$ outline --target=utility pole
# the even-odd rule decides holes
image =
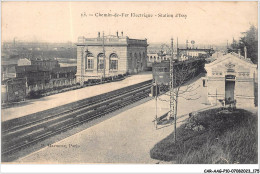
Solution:
[[[161,62],[163,59],[163,49],[161,49],[160,53],[161,53],[160,57],[161,55]]]
[[[171,38],[171,51],[170,66],[170,118],[173,118],[174,116],[174,96],[173,89],[174,91],[173,87],[174,89],[173,84],[173,38]]]
[[[106,61],[105,53],[104,42],[104,30],[103,32],[103,77],[105,80],[105,75]]]
[[[158,91],[158,87],[156,82],[155,84],[156,88],[155,86],[156,92],[155,101],[156,99],[155,103],[156,101],[156,114],[155,118],[156,122],[155,120],[156,126],[156,130],[157,128],[157,117],[158,119],[157,112],[157,103]]]
[[[178,95],[176,92],[176,96],[174,100],[175,105],[174,108],[175,106],[174,121],[174,142],[178,141],[177,140],[177,108],[178,110],[177,105],[178,100],[177,102],[178,99],[177,96]],[[177,38],[177,60],[178,58],[178,36]],[[175,79],[175,84],[177,84],[176,80],[177,80],[176,74],[177,72],[173,75],[175,75],[174,81]],[[172,50],[173,48],[173,43],[172,45]]]
[[[177,61],[178,59],[178,36],[177,39],[177,47],[176,45],[177,49]]]
[[[173,62],[174,64],[173,60],[174,56],[173,54],[174,52],[173,41],[173,37],[171,40],[171,53],[170,70],[170,85],[171,83],[170,90],[170,115],[171,115],[170,117],[174,119],[174,142],[176,142],[176,123],[177,123],[176,121],[177,117],[175,109],[178,109],[174,107],[177,105],[175,105],[176,97],[175,99],[174,88],[174,81],[172,80],[175,80],[175,85],[176,83],[176,77],[174,79],[174,75],[176,76],[176,74],[174,74],[173,68]]]
[[[84,70],[84,46],[82,46],[81,49],[81,70],[80,85],[83,86],[84,84],[84,74],[83,76]]]

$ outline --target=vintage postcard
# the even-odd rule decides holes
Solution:
[[[1,129],[1,156],[2,164],[148,164],[174,166],[181,164],[233,164],[217,169],[205,166],[196,170],[203,173],[226,172],[259,173],[258,166],[236,167],[241,164],[258,164],[258,1],[232,1],[228,2],[208,1],[175,1],[161,2],[157,1],[93,2],[29,2],[13,2],[3,1],[1,8]],[[170,170],[170,172],[184,171],[189,172],[186,168]]]

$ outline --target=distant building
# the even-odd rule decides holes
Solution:
[[[148,62],[152,63],[153,62],[161,62],[161,58],[159,57],[158,53],[149,53],[147,54],[148,60]]]
[[[16,69],[16,77],[21,78],[26,78],[26,81],[28,86],[38,85],[43,85],[56,80],[66,79],[70,80],[71,79],[75,79],[76,70],[76,66],[68,67],[59,67],[51,69],[51,70],[47,68],[40,66],[32,65],[30,66],[17,66]]]
[[[54,68],[60,67],[58,60],[39,60],[35,59],[37,60],[31,60],[31,65],[34,65],[42,67],[46,69],[49,69],[50,70]]]
[[[18,66],[26,66],[31,65],[31,61],[28,59],[26,58],[22,58],[24,59],[19,59],[17,63]]]
[[[211,56],[214,52],[214,50],[212,49],[204,49],[190,48],[186,48],[184,49],[178,48],[178,56],[180,59],[180,61],[182,61],[192,58],[207,58]]]
[[[35,85],[44,84],[49,82],[50,78],[50,73],[49,69],[41,66],[31,65],[29,66],[17,66],[16,69],[16,77],[19,78],[25,78],[28,86]]]
[[[71,85],[74,81],[76,79],[76,75],[77,67],[75,66],[71,66],[69,67],[60,67],[52,69],[50,73],[50,81],[49,83],[55,84],[60,86],[67,85]]]
[[[152,64],[156,62],[161,62],[161,60],[158,55],[157,53],[148,53],[147,56],[147,67],[151,69],[152,68]]]
[[[76,74],[78,82],[82,81],[86,81],[89,79],[98,79],[104,77],[104,63],[105,65],[105,77],[128,73],[131,74],[140,72],[146,70],[147,58],[147,40],[133,39],[123,35],[123,31],[119,37],[118,32],[117,33],[114,37],[114,35],[104,36],[104,45],[105,57],[103,51],[103,37],[101,37],[99,33],[97,38],[91,38],[79,37],[77,45],[77,74]]]
[[[158,53],[148,53],[147,56],[147,67],[152,67],[153,62],[154,63],[158,63],[163,61],[167,61],[170,60],[171,56],[170,54]],[[176,53],[174,53],[174,59],[176,59]]]
[[[2,103],[13,102],[24,100],[29,92],[55,88],[56,87],[64,87],[76,84],[75,76],[76,72],[76,66],[72,67],[58,67],[51,70],[45,68],[40,66],[32,65],[26,66],[16,66],[16,78],[8,79],[2,81]]]
[[[218,103],[220,99],[227,102],[230,101],[236,101],[237,106],[244,107],[253,107],[254,105],[255,93],[255,80],[257,73],[257,65],[253,64],[251,60],[238,54],[234,53],[230,53],[217,58],[215,61],[205,65],[205,68],[207,72],[206,82],[204,82],[207,89],[208,99],[211,104]]]
[[[165,60],[170,60],[171,56],[172,55],[167,54],[153,53],[149,53],[147,54],[148,62],[161,62]]]
[[[55,68],[51,70],[51,79],[66,78],[71,79],[75,78],[77,67],[75,66],[72,66],[68,67],[61,67]]]
[[[34,84],[34,81],[41,81],[43,71],[45,71],[44,75],[48,71],[50,71],[55,68],[59,68],[60,66],[59,62],[56,60],[30,60],[26,58],[21,58],[23,59],[18,59],[15,61],[11,59],[11,60],[6,61],[2,61],[2,70],[1,74],[2,80],[4,80],[17,77],[20,78],[27,77],[27,75],[29,79],[34,79],[36,80],[32,80]]]

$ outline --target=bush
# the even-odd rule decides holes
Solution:
[[[199,113],[196,117],[196,121],[205,128],[203,131],[195,131],[185,128],[185,124],[177,128],[177,142],[174,142],[174,135],[173,133],[154,146],[150,151],[150,155],[152,158],[166,161],[174,161],[183,164],[191,163],[198,164],[206,164],[231,163],[229,164],[237,163],[250,164],[252,163],[257,164],[257,116],[247,111],[239,109],[231,112],[227,111],[223,111],[220,109],[212,109]]]
[[[30,91],[27,96],[27,98],[32,99],[36,99],[41,97],[42,96],[40,91]]]

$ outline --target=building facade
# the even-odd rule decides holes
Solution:
[[[29,59],[25,58],[22,58],[18,60],[17,66],[27,66],[31,65],[31,61]]]
[[[31,65],[39,66],[44,68],[46,69],[53,70],[51,69],[56,68],[60,67],[58,60],[46,59],[42,59],[44,60],[31,60]]]
[[[27,66],[17,66],[16,69],[16,77],[19,78],[25,78],[28,86],[43,84],[48,83],[50,79],[50,71],[47,69],[41,66],[31,65]]]
[[[178,61],[183,61],[193,58],[207,58],[211,56],[214,52],[214,50],[212,49],[206,49],[190,48],[186,48],[184,49],[178,48],[178,56],[180,60]]]
[[[221,99],[227,103],[227,101],[235,101],[237,106],[244,107],[254,107],[255,91],[255,80],[257,72],[257,65],[253,64],[251,60],[240,55],[235,53],[230,53],[220,57],[211,63],[204,65],[207,72],[207,76],[205,80],[207,80],[206,84],[207,88],[208,99],[211,104],[217,104]]]
[[[165,61],[169,61],[171,59],[171,55],[170,54],[162,53],[148,53],[147,56],[147,66],[148,68],[152,68],[154,62],[155,63],[159,63]],[[176,55],[178,54],[175,52],[173,53],[174,57],[173,55],[174,60],[177,59]]]
[[[154,63],[155,62],[161,62],[166,60],[170,60],[171,56],[170,54],[166,54],[154,53],[149,53],[147,54],[148,62]],[[174,55],[174,59],[176,55],[176,54],[175,52]]]
[[[140,72],[146,69],[147,61],[147,40],[131,39],[129,37],[121,35],[119,37],[118,32],[116,36],[109,35],[104,37],[100,37],[100,32],[97,38],[91,38],[79,37],[77,45],[77,74],[76,74],[78,82],[83,82],[89,79],[99,79],[103,77],[114,76],[127,73],[131,74]]]

